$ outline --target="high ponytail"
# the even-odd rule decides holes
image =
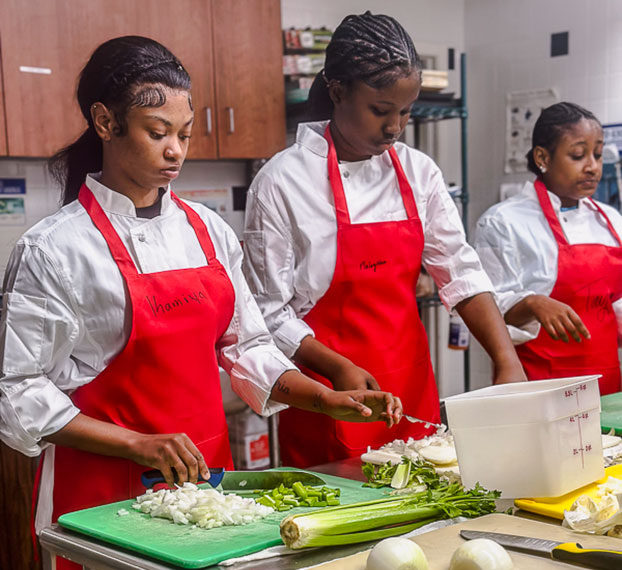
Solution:
[[[102,169],[103,147],[92,122],[91,108],[94,103],[100,102],[113,112],[118,126],[115,136],[122,136],[127,132],[126,117],[129,110],[134,107],[160,107],[166,103],[166,89],[190,90],[191,84],[189,75],[180,62],[168,49],[154,40],[138,36],[124,36],[107,41],[96,48],[80,75],[77,92],[77,98],[81,111],[87,122],[88,127],[76,141],[58,152],[48,160],[48,171],[63,189],[63,205],[70,203],[78,197],[79,190],[88,173],[97,172]]]

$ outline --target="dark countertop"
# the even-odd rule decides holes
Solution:
[[[367,481],[362,472],[362,463],[360,457],[353,457],[351,458],[309,467],[308,470],[340,477],[363,482]]]

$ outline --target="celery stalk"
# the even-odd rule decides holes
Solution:
[[[441,484],[436,488],[406,496],[397,496],[323,509],[318,511],[293,515],[286,518],[281,522],[281,536],[285,544],[291,548],[297,548],[355,543],[383,538],[403,533],[433,521],[458,516],[475,517],[495,511],[495,500],[500,494],[495,491],[487,491],[479,486],[467,492],[459,483]]]

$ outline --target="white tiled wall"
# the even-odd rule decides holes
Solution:
[[[481,213],[498,200],[499,189],[501,182],[520,181],[530,178],[527,174],[504,175],[505,127],[505,99],[508,92],[554,87],[561,99],[577,103],[589,109],[604,123],[622,123],[622,2],[618,0],[531,0],[511,1],[487,0],[465,0],[464,23],[466,50],[468,54],[469,157],[470,205],[470,224],[471,228]],[[472,381],[475,386],[487,384],[490,375],[489,360],[480,349],[472,350]],[[567,56],[550,57],[550,35],[564,31],[569,31],[569,52]]]

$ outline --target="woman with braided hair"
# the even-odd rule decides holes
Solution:
[[[37,518],[38,528],[66,512],[133,497],[144,492],[140,474],[148,468],[160,469],[169,484],[210,477],[208,467],[233,467],[222,401],[218,363],[230,373],[234,390],[257,412],[267,415],[291,405],[350,421],[384,420],[389,426],[400,419],[401,407],[391,394],[364,389],[338,393],[304,376],[275,346],[241,273],[242,251],[233,230],[205,206],[182,201],[169,189],[185,159],[193,121],[189,76],[180,62],[162,45],[147,38],[131,36],[112,39],[97,48],[79,77],[78,100],[89,127],[80,139],[52,159],[52,166],[63,182],[65,206],[30,229],[16,244],[6,270],[1,336],[0,437],[8,445],[32,457],[44,452]]]
[[[309,103],[317,122],[300,124],[295,144],[272,158],[256,176],[249,191],[245,235],[245,267],[247,278],[277,345],[312,377],[338,390],[366,387],[391,391],[400,398],[407,413],[432,422],[439,422],[439,404],[426,335],[417,310],[415,287],[422,264],[436,281],[445,306],[456,309],[495,362],[495,382],[522,381],[525,377],[491,293],[492,287],[475,253],[466,242],[459,215],[444,185],[440,171],[429,157],[396,141],[404,129],[421,86],[419,59],[409,36],[394,18],[368,13],[346,17],[337,28],[327,49],[325,67],[312,84]],[[280,414],[279,433],[283,463],[303,467],[353,456],[397,438],[420,437],[430,433],[430,427],[402,422],[391,430],[363,423],[352,428],[345,423],[287,410]]]
[[[620,391],[621,385],[618,340],[622,326],[622,217],[616,209],[592,199],[602,174],[603,131],[599,121],[591,112],[573,103],[561,102],[544,109],[535,123],[531,148],[527,155],[529,170],[537,176],[536,181],[526,183],[521,192],[486,211],[477,223],[475,246],[498,292],[499,304],[528,377],[532,380],[590,374],[600,374],[599,384],[601,395]]]

